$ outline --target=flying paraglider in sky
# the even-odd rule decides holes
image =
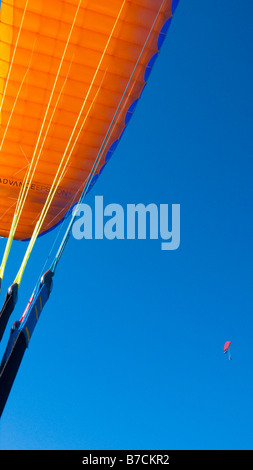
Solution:
[[[224,345],[224,353],[225,355],[228,351],[228,354],[229,360],[232,360],[230,350],[231,341],[226,341]]]
[[[1,165],[0,184],[0,236],[7,238],[0,268],[0,289],[13,240],[27,240],[28,245],[20,268],[7,292],[0,314],[0,342],[17,301],[21,281],[37,238],[55,227],[71,214],[69,224],[51,265],[36,285],[23,315],[13,325],[0,368],[0,416],[4,407],[22,359],[40,315],[52,289],[52,279],[69,237],[76,215],[71,209],[82,200],[98,179],[114,152],[133,114],[168,31],[179,0],[74,0],[1,0],[0,5],[0,158]]]

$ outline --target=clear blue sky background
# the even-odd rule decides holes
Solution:
[[[252,449],[253,436],[252,375],[252,168],[252,88],[253,4],[251,0],[245,0],[242,5],[235,0],[189,2],[181,0],[167,37],[135,114],[111,161],[85,201],[92,205],[95,195],[103,195],[105,204],[114,202],[124,206],[128,203],[181,203],[181,246],[176,252],[162,252],[159,240],[77,241],[71,238],[57,270],[53,293],[45,309],[29,346],[2,418],[0,428],[0,449]],[[17,308],[10,324],[21,315],[54,237],[55,232],[39,240],[24,278]],[[25,249],[25,243],[16,242],[6,274],[3,292],[13,280]],[[222,353],[225,340],[232,340],[232,362]],[[0,348],[3,353],[7,337]]]

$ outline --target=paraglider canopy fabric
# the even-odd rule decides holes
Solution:
[[[230,346],[231,342],[232,341],[226,341],[224,345],[224,352],[225,354],[228,350]]]
[[[0,54],[0,142],[1,162],[0,195],[0,236],[8,237],[17,201],[22,187],[26,193],[21,200],[22,210],[14,238],[23,240],[31,237],[37,220],[44,206],[58,170],[62,164],[53,200],[48,210],[40,233],[46,232],[58,224],[80,196],[97,156],[101,152],[101,158],[92,182],[91,187],[103,169],[130,120],[167,32],[177,0],[115,0],[108,2],[101,0],[18,0],[1,0],[0,36],[2,40]],[[104,141],[109,128],[111,132]]]

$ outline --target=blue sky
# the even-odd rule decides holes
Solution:
[[[95,195],[103,195],[105,203],[181,204],[181,245],[177,251],[161,251],[160,240],[95,240],[77,241],[71,238],[57,270],[53,292],[33,336],[2,417],[0,429],[0,449],[252,449],[252,326],[252,97],[253,70],[251,63],[253,39],[252,23],[253,5],[250,0],[245,1],[242,10],[235,0],[186,2],[181,0],[168,34],[133,118],[113,157],[86,200],[92,207]],[[21,316],[56,233],[52,232],[39,240],[22,282],[17,308],[10,323]],[[24,243],[15,242],[4,283],[5,289],[12,283],[26,247]],[[231,339],[232,362],[223,353],[223,343]],[[6,337],[0,347],[4,352]]]

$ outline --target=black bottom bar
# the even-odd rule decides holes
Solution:
[[[156,468],[159,466],[170,469],[186,469],[190,468],[197,469],[201,469],[206,468],[208,464],[212,469],[225,464],[227,467],[232,464],[237,468],[246,468],[250,457],[250,453],[246,451],[210,450],[154,450],[98,450],[70,451],[66,450],[58,451],[34,451],[27,455],[27,451],[16,451],[2,453],[2,458],[6,457],[9,463],[20,465],[23,463],[26,465],[28,461],[32,468],[38,464],[39,459],[40,465],[47,466],[54,463],[53,459],[57,459],[57,465],[61,465],[70,466],[70,468],[88,468],[102,466],[103,469],[109,468],[117,470],[128,468],[134,468],[141,466],[145,468],[149,466]]]

